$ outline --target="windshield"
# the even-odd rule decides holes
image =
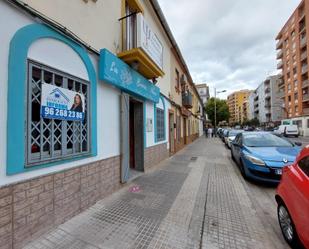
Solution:
[[[231,137],[233,136],[234,137],[238,134],[244,132],[243,130],[231,130],[230,132],[229,130],[228,136]]]
[[[293,144],[286,140],[269,133],[261,133],[259,134],[245,134],[243,138],[243,144],[248,147],[293,147]]]

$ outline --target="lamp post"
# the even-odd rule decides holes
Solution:
[[[214,102],[215,106],[214,115],[215,122],[214,127],[215,137],[217,137],[216,126],[217,126],[216,122],[217,124],[217,117],[216,102],[216,95],[222,93],[226,92],[226,90],[218,91],[217,92],[216,88],[214,88],[215,97]]]

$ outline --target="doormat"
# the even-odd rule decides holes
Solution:
[[[136,185],[134,186],[133,186],[129,188],[129,192],[133,193],[137,193],[141,191],[140,187]]]

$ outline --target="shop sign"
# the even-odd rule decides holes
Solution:
[[[53,85],[44,83],[42,84],[41,107],[41,116],[46,119],[66,120],[73,121],[82,121],[85,116],[85,98],[83,94],[63,88]]]
[[[156,35],[145,21],[144,16],[140,13],[138,14],[137,15],[137,24],[138,22],[137,31],[137,47],[139,47],[143,49],[148,55],[157,65],[162,71],[163,69],[163,46],[161,42]]]
[[[160,89],[133,69],[128,65],[116,56],[110,52],[106,49],[102,49],[100,53],[99,72],[99,79],[104,81],[117,87],[129,93],[131,93],[140,97],[158,103],[160,96]]]

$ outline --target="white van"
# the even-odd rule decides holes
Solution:
[[[274,130],[275,133],[278,134],[286,136],[294,136],[298,137],[299,135],[299,130],[297,125],[280,125],[279,128]]]

